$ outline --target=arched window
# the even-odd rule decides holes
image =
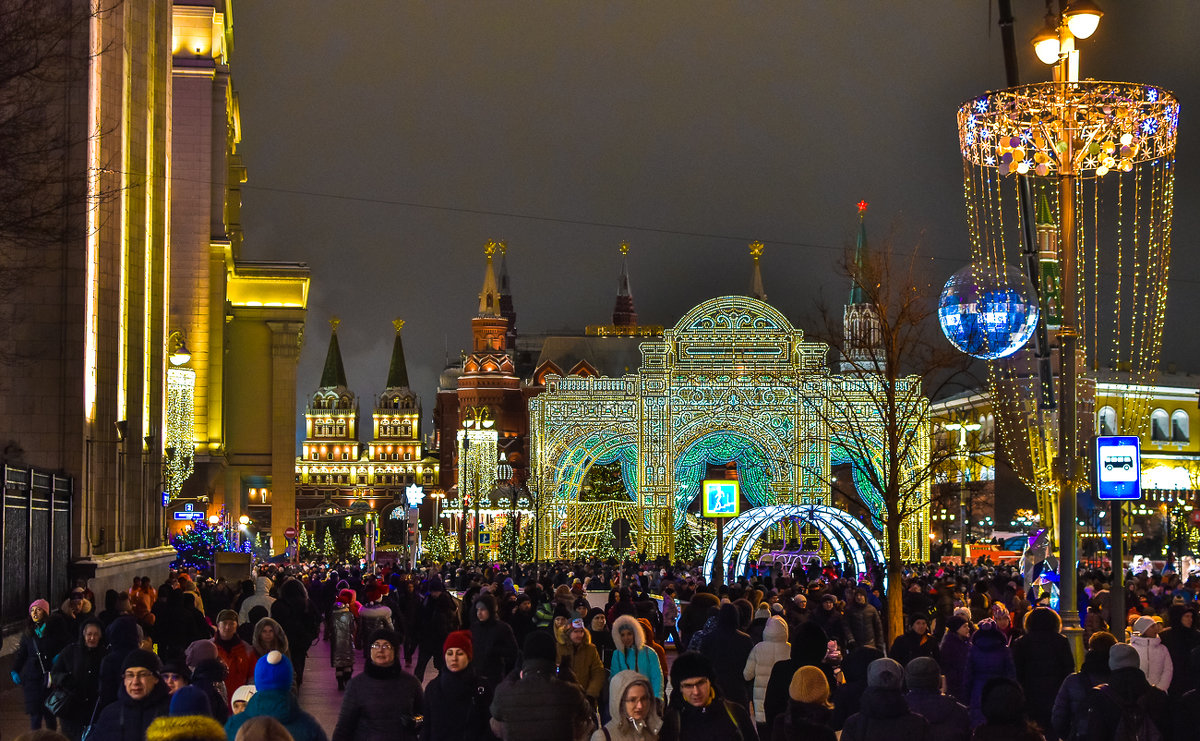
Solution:
[[[1171,442],[1189,442],[1189,417],[1186,411],[1179,409],[1173,412],[1171,416]]]
[[[1103,406],[1097,414],[1098,433],[1101,435],[1113,435],[1117,434],[1117,419],[1115,410],[1109,406]]]
[[[1160,408],[1154,410],[1151,415],[1151,440],[1154,442],[1167,442],[1171,439],[1169,431],[1169,415],[1164,409]]]

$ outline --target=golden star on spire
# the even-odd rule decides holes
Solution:
[[[393,320],[393,325],[397,334],[401,334],[400,333],[406,321],[398,318]]]
[[[484,250],[485,253],[490,259],[500,247],[500,243],[494,240],[488,240],[485,245]]]
[[[629,251],[630,247],[629,243],[626,241],[622,241],[619,246],[619,250],[622,255],[627,255]]]
[[[341,321],[338,317],[334,316],[329,321],[332,333],[336,333],[336,332]]]

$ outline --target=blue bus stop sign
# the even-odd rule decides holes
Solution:
[[[1096,440],[1096,456],[1095,460],[1097,487],[1096,493],[1099,500],[1137,500],[1141,498],[1140,479],[1140,442],[1138,436],[1099,436]]]

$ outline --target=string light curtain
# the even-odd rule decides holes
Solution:
[[[1064,203],[1073,207],[1075,258],[1073,269],[1078,348],[1080,448],[1093,436],[1096,375],[1103,370],[1128,383],[1144,387],[1155,383],[1159,365],[1167,296],[1179,104],[1169,92],[1150,85],[1090,81],[1030,84],[992,92],[966,102],[958,112],[958,132],[963,161],[963,187],[973,263],[996,276],[1024,263],[1019,175],[1030,179],[1032,201],[1025,213],[1036,213],[1040,310],[1051,347],[1057,347],[1055,334],[1062,315],[1059,288],[1064,278],[1058,252]],[[1057,483],[1051,467],[1058,444],[1057,408],[1042,402],[1037,359],[1032,344],[1013,355],[989,362],[989,380],[1000,441],[1020,478],[1037,494],[1043,521],[1052,527]],[[1141,434],[1149,422],[1148,397],[1128,395],[1118,413],[1121,434]],[[1059,398],[1056,372],[1054,398]]]

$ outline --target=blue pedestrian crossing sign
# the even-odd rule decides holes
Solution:
[[[1097,498],[1101,500],[1137,500],[1141,498],[1140,481],[1140,442],[1138,436],[1099,436],[1096,440],[1096,464]]]
[[[703,480],[702,513],[705,517],[731,518],[740,515],[740,495],[738,481],[729,479]]]

